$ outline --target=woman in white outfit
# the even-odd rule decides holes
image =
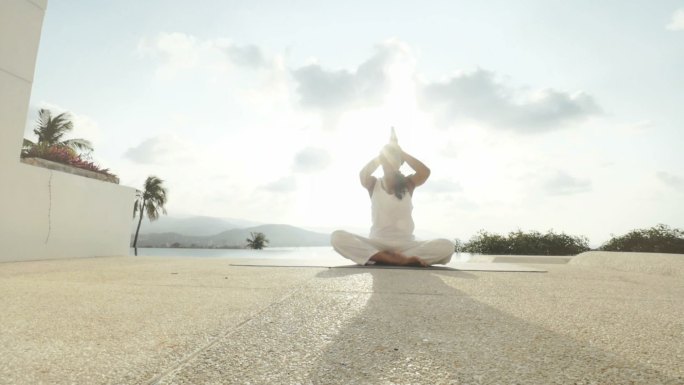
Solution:
[[[372,226],[368,237],[364,237],[341,230],[333,232],[331,236],[331,244],[338,253],[360,265],[373,264],[384,264],[406,266],[426,266],[434,264],[445,264],[449,262],[455,248],[454,243],[446,239],[423,241],[416,240],[413,234],[414,224],[412,217],[412,198],[415,188],[425,183],[430,174],[430,169],[420,161],[403,151],[398,145],[393,131],[391,142],[383,148],[379,156],[371,160],[360,172],[360,180],[363,187],[367,189],[371,199],[372,217]],[[404,176],[399,170],[404,161],[415,171],[412,175]],[[381,165],[384,175],[379,179],[371,175]]]

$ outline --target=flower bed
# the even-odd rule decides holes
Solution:
[[[85,160],[72,149],[65,146],[55,145],[49,146],[40,144],[32,146],[29,150],[22,151],[21,157],[21,161],[28,164],[65,172],[119,184],[119,178],[115,175],[109,172],[109,169],[103,169],[94,163],[89,161]]]

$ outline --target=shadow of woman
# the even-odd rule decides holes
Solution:
[[[343,383],[542,383],[584,383],[617,384],[631,383],[668,384],[683,383],[684,379],[669,377],[665,374],[642,364],[628,361],[616,355],[531,323],[490,306],[445,283],[445,279],[477,279],[476,275],[464,272],[426,270],[364,269],[335,268],[318,273],[318,278],[354,281],[354,276],[369,273],[372,277],[372,290],[358,290],[356,295],[368,297],[365,307],[354,317],[343,324],[312,365],[307,382],[318,384]]]

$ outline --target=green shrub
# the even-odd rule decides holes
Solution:
[[[515,232],[511,232],[506,236],[490,233],[480,229],[480,232],[463,245],[458,247],[457,251],[482,254],[503,255],[574,255],[589,250],[588,239],[583,236],[571,236],[564,233],[557,234],[550,230],[545,234],[535,231],[527,233],[519,230]]]
[[[454,238],[455,252],[463,252],[464,245],[462,241],[460,239],[456,238],[455,240]]]
[[[648,229],[638,229],[617,237],[613,235],[611,239],[600,247],[599,250],[610,251],[643,252],[672,253],[684,254],[684,231],[680,229],[673,229],[663,223]]]

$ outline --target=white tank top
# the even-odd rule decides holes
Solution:
[[[377,179],[374,186],[371,198],[372,224],[370,232],[370,238],[376,238],[386,240],[414,240],[414,223],[412,217],[412,207],[411,195],[407,190],[401,200],[394,195],[388,193],[381,187],[382,179]]]

